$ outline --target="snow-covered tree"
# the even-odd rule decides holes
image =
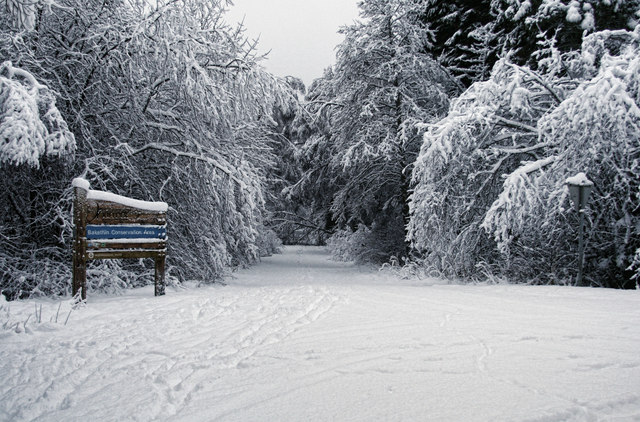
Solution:
[[[411,220],[408,234],[415,247],[427,256],[429,264],[450,275],[472,277],[482,269],[499,275],[543,282],[568,282],[575,271],[575,217],[567,203],[565,179],[579,171],[587,172],[597,186],[591,206],[588,252],[591,282],[622,287],[629,278],[622,273],[631,264],[637,244],[638,177],[637,62],[637,32],[603,31],[585,38],[581,54],[563,54],[552,48],[549,56],[539,64],[539,72],[504,61],[497,62],[489,81],[474,84],[454,102],[447,117],[429,128],[413,174],[415,187],[411,200]]]
[[[468,86],[473,82],[488,79],[491,69],[499,58],[508,56],[513,64],[524,65],[536,69],[537,63],[547,50],[541,49],[539,44],[554,40],[555,48],[562,52],[576,51],[580,49],[583,35],[607,29],[622,29],[633,30],[639,19],[640,2],[636,0],[597,1],[589,0],[483,0],[471,2],[464,0],[454,0],[446,2],[434,0],[421,0],[427,6],[423,20],[433,31],[433,41],[429,50],[441,64]]]
[[[47,87],[38,82],[32,74],[25,70],[12,66],[11,62],[6,61],[0,65],[0,167],[7,164],[18,166],[24,164],[39,168],[41,156],[69,156],[75,149],[75,140],[55,104],[55,97]]]
[[[331,123],[332,108],[337,104],[333,101],[336,96],[335,74],[332,67],[327,67],[322,77],[313,81],[303,102],[304,107],[292,123],[296,137],[302,142],[295,150],[294,154],[300,173],[299,178],[292,184],[284,189],[283,193],[289,201],[296,204],[295,224],[289,224],[290,232],[295,235],[295,240],[319,244],[323,244],[334,231],[335,222],[331,213],[331,204],[335,193],[342,184],[341,172],[336,170],[333,165],[333,131]],[[282,219],[290,221],[291,217]]]
[[[311,209],[306,203],[306,198],[301,197],[303,191],[295,188],[305,174],[303,160],[300,159],[300,148],[306,139],[308,135],[300,125],[307,113],[302,106],[304,99],[306,88],[302,80],[288,75],[285,79],[291,91],[291,97],[297,99],[291,104],[287,104],[286,107],[278,106],[274,108],[274,119],[277,124],[272,135],[273,152],[277,158],[275,167],[269,172],[269,188],[267,198],[267,208],[270,213],[267,224],[285,244],[297,244],[322,243],[322,236],[317,237],[323,231],[316,226],[310,213]]]
[[[491,6],[495,18],[488,26],[491,32],[500,36],[500,41],[497,46],[503,53],[510,52],[512,61],[535,68],[539,57],[538,42],[542,36],[548,39],[555,39],[556,48],[563,52],[576,51],[580,49],[584,35],[607,29],[624,29],[633,31],[640,18],[640,1],[634,0],[493,0]]]
[[[50,215],[55,220],[55,235],[36,235],[14,227],[6,217],[3,234],[13,245],[2,250],[27,251],[26,242],[44,238],[56,248],[54,259],[63,262],[68,259],[70,224],[69,181],[78,174],[88,178],[94,187],[141,199],[164,200],[170,204],[169,218],[170,234],[168,261],[170,277],[211,281],[218,279],[226,266],[246,264],[257,258],[262,237],[266,172],[274,163],[269,137],[275,124],[271,117],[275,103],[287,103],[290,99],[285,82],[270,75],[262,69],[242,29],[228,26],[223,20],[227,1],[217,0],[203,2],[192,0],[83,2],[75,0],[60,0],[50,9],[43,9],[37,14],[33,31],[16,34],[13,28],[0,19],[0,54],[27,71],[59,94],[56,104],[77,142],[76,162],[52,172],[51,166],[41,166],[40,172],[50,172],[45,179],[35,173],[19,180],[5,174],[2,181],[17,209],[32,209],[34,216]],[[60,292],[66,287],[65,274],[56,274],[56,284],[21,270],[7,275],[2,284],[26,289],[48,284]],[[103,265],[120,267],[128,263],[98,263],[92,271],[99,272]],[[44,210],[49,202],[61,211],[54,216]],[[31,259],[27,257],[12,260],[19,266]],[[127,279],[130,273],[123,271],[120,278]],[[30,195],[37,185],[39,194]]]
[[[565,179],[579,172],[586,172],[596,186],[587,210],[589,221],[587,258],[590,278],[593,284],[615,287],[630,287],[634,284],[625,273],[634,260],[635,253],[640,243],[640,110],[640,29],[633,33],[624,31],[595,33],[584,40],[582,57],[586,64],[598,70],[595,76],[582,82],[564,101],[538,121],[539,141],[547,145],[544,156],[534,161],[524,163],[507,176],[501,193],[486,214],[483,226],[494,235],[500,249],[533,263],[535,260],[528,251],[542,247],[546,248],[560,238],[568,244],[575,235],[575,224],[567,224],[576,218],[566,200],[567,190]]]
[[[501,185],[501,175],[526,157],[536,153],[544,145],[538,145],[535,123],[549,104],[559,102],[547,88],[544,80],[538,80],[524,69],[503,60],[497,63],[489,80],[475,83],[453,102],[446,118],[428,128],[413,174],[414,189],[410,199],[411,218],[408,231],[413,247],[427,256],[430,263],[446,275],[472,277],[477,271],[476,266],[493,247],[480,227],[484,213],[494,200]]]
[[[331,211],[339,227],[355,229],[361,225],[371,231],[363,247],[364,255],[373,260],[385,260],[391,255],[405,255],[404,226],[407,215],[406,202],[410,169],[419,145],[420,131],[418,124],[445,113],[450,95],[457,92],[457,83],[426,51],[432,35],[421,19],[426,6],[412,0],[368,0],[360,3],[362,21],[342,29],[346,40],[338,47],[337,62],[331,82],[334,96],[317,108],[319,113],[328,112],[331,130],[328,134],[310,139],[313,144],[325,143],[331,152],[330,166],[340,183],[332,198]]]
[[[492,31],[491,24],[495,19],[491,8],[492,0],[480,0],[472,2],[465,0],[454,0],[445,2],[437,0],[423,0],[426,6],[423,21],[433,30],[433,40],[428,50],[444,67],[457,77],[467,86],[476,81],[486,80],[489,76],[492,67],[498,57],[499,49],[500,35]]]

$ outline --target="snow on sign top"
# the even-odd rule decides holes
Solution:
[[[154,202],[138,200],[119,195],[109,192],[104,191],[90,190],[90,184],[86,179],[80,178],[74,178],[72,182],[73,187],[81,188],[87,191],[87,199],[100,200],[114,202],[126,206],[139,209],[156,212],[166,212],[168,209],[168,204],[165,202]]]
[[[586,173],[580,172],[579,173],[572,177],[570,177],[566,179],[566,183],[570,185],[583,186],[593,186],[593,182],[589,180],[585,174]]]
[[[90,188],[90,184],[86,179],[82,178],[74,178],[72,182],[72,186],[84,189],[88,191]]]
[[[113,202],[130,207],[149,211],[160,212],[166,212],[168,209],[168,204],[164,202],[153,202],[138,200],[126,197],[109,192],[92,190],[88,190],[87,199],[100,200]]]

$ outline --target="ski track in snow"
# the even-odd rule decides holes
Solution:
[[[68,324],[27,322],[28,333],[0,332],[0,421],[175,421],[233,421],[370,420],[415,421],[640,421],[640,292],[560,287],[449,285],[437,280],[408,281],[364,267],[329,261],[322,248],[288,247],[284,254],[265,259],[259,266],[237,272],[226,285],[176,291],[169,289],[165,297],[153,298],[151,286],[114,297],[90,295],[88,306],[72,312]],[[14,321],[23,321],[34,312],[34,303],[43,304],[44,319],[56,312],[56,301],[32,301],[2,303],[1,318],[8,308]]]

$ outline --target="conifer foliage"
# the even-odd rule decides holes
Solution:
[[[580,51],[583,36],[598,31],[610,29],[614,30],[621,29],[633,31],[640,18],[640,1],[635,0],[493,0],[491,4],[492,14],[496,17],[490,25],[491,33],[498,34],[500,41],[499,46],[503,55],[508,53],[513,62],[536,68],[540,55],[538,43],[543,39],[554,39],[556,48],[561,52]]]
[[[494,64],[501,58],[508,56],[512,63],[537,69],[537,64],[549,51],[540,48],[540,43],[547,43],[552,40],[556,49],[561,52],[580,51],[583,35],[607,29],[620,29],[633,30],[639,19],[640,2],[636,0],[613,1],[587,0],[481,0],[477,1],[455,0],[445,2],[436,0],[422,0],[427,5],[423,19],[433,31],[433,43],[429,50],[438,61],[467,86],[474,82],[488,79]]]
[[[331,215],[339,228],[359,232],[360,241],[355,253],[360,259],[382,261],[393,255],[406,255],[404,226],[408,217],[406,203],[410,171],[420,142],[420,125],[446,113],[449,98],[458,88],[458,84],[426,51],[430,44],[432,32],[420,19],[425,12],[425,5],[415,1],[399,0],[390,1],[368,0],[360,4],[362,21],[342,29],[346,39],[338,48],[337,63],[333,72],[317,85],[324,87],[325,93],[316,96],[314,107],[318,119],[326,119],[330,131],[311,138],[306,148],[316,148],[320,145],[329,150],[329,163],[317,163],[331,168],[331,176],[339,185],[330,194]]]

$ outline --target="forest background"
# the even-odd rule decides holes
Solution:
[[[586,210],[586,284],[607,287],[634,288],[640,275],[640,0],[498,0],[477,2],[421,0],[365,0],[359,3],[361,20],[342,29],[346,39],[337,48],[337,62],[307,88],[297,77],[277,78],[263,70],[253,41],[225,22],[224,0],[63,0],[57,1],[1,0],[0,25],[0,290],[9,299],[69,293],[71,274],[71,179],[82,175],[93,187],[140,199],[166,201],[169,205],[168,283],[218,282],[231,267],[248,265],[286,243],[330,244],[337,258],[398,266],[411,276],[435,275],[457,279],[566,284],[576,282],[578,216],[569,202],[565,179],[583,171],[595,183],[594,192]],[[147,284],[153,276],[148,262],[118,260],[92,264],[88,270],[89,288],[110,291]]]

